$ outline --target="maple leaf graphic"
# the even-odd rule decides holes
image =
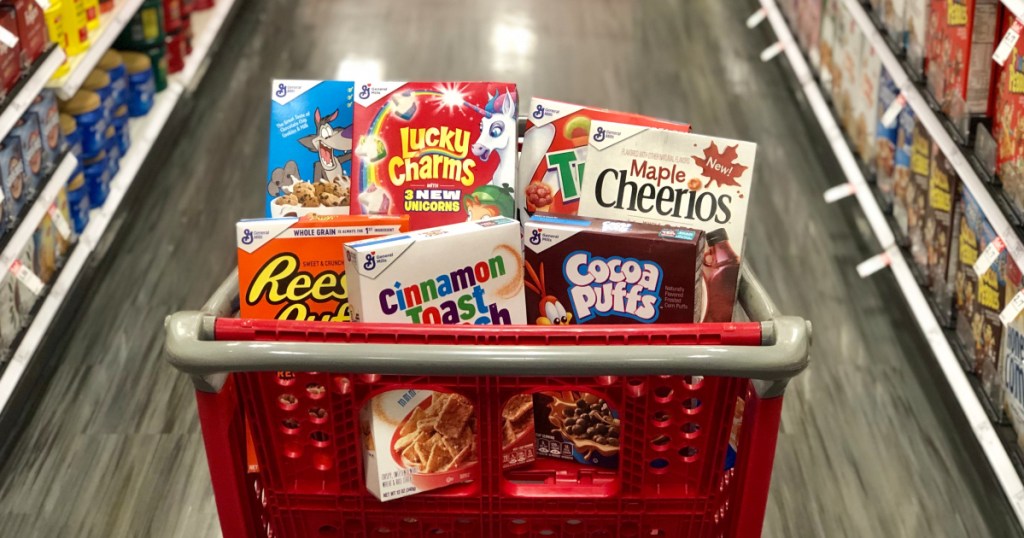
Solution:
[[[739,187],[738,178],[746,171],[748,167],[736,163],[738,145],[728,146],[721,153],[713,140],[709,146],[703,150],[704,157],[694,157],[694,161],[702,168],[702,175],[708,179],[704,187],[709,187],[714,181],[718,187],[735,186]]]

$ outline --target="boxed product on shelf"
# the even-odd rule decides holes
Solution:
[[[1024,316],[1019,315],[1004,326],[999,355],[1003,370],[1002,381],[1002,400],[995,400],[995,407],[1001,407],[1017,435],[1016,443],[1024,449]],[[1008,304],[1024,287],[1021,271],[1011,257],[1006,264],[1006,272],[1004,302]]]
[[[49,44],[48,30],[46,24],[45,15],[40,3],[35,0],[10,0],[0,3],[0,7],[9,6],[14,9],[17,16],[17,21],[21,66],[27,70],[45,52]]]
[[[7,94],[17,85],[22,73],[20,47],[16,44],[12,47],[0,43],[0,99],[6,98]],[[17,16],[13,8],[0,6],[0,28],[17,36]]]
[[[19,139],[23,157],[26,183],[25,187],[28,193],[34,193],[42,180],[44,175],[44,165],[45,157],[39,117],[30,111],[21,117],[12,129],[8,137],[14,136]]]
[[[502,469],[508,469],[523,466],[536,460],[536,444],[534,412],[534,395],[525,393],[512,396],[503,406],[501,415],[502,445]]]
[[[479,478],[480,468],[477,453],[478,439],[476,409],[472,401],[460,394],[433,390],[410,389],[384,391],[376,395],[362,408],[360,418],[363,440],[363,461],[367,490],[380,501],[388,501],[444,487],[473,481]]]
[[[956,335],[972,370],[980,375],[987,391],[995,391],[998,386],[998,347],[1001,340],[1002,325],[999,315],[1005,305],[1004,292],[1007,254],[1005,250],[999,253],[991,267],[979,276],[974,272],[974,265],[980,255],[997,236],[970,190],[963,189],[961,198],[963,206],[960,227],[958,259],[959,267],[956,276]],[[1000,401],[999,397],[992,401]]]
[[[863,39],[858,59],[857,78],[852,80],[856,85],[853,96],[853,108],[850,122],[846,128],[858,154],[869,170],[874,171],[876,164],[876,134],[878,122],[878,108],[880,77],[882,68],[881,60],[867,39]]]
[[[741,258],[753,170],[757,145],[752,143],[632,125],[593,121],[591,128],[590,142],[579,211],[582,216],[677,226],[705,231],[713,246],[711,234],[721,243],[718,256]],[[714,285],[706,290],[708,309],[704,321],[731,321],[732,307],[735,301],[738,273],[730,273],[731,279],[718,275],[718,261],[706,260],[705,275],[714,275]],[[727,242],[732,245],[726,253]]]
[[[705,249],[705,234],[698,230],[596,219],[586,219],[539,213],[523,223],[527,313],[528,323],[541,325],[643,323],[691,323],[700,321],[704,314],[704,285],[702,277]],[[735,280],[728,267],[709,274],[708,288],[715,287],[714,279]],[[732,273],[738,273],[738,260],[733,256]],[[733,305],[731,301],[726,305],[715,306],[731,310]]]
[[[935,97],[944,111],[964,136],[968,133],[970,117],[976,115],[988,115],[991,111],[991,93],[995,64],[991,58],[998,38],[997,33],[999,25],[999,0],[966,0],[962,2],[949,2],[939,27],[942,31],[936,31],[932,51],[934,55],[929,56],[929,85],[936,87]]]
[[[911,187],[911,170],[916,117],[911,107],[904,107],[898,118],[893,170],[892,188],[893,192],[892,211],[896,225],[894,230],[897,240],[901,246],[909,246],[909,237],[908,210],[910,206],[908,194]]]
[[[517,197],[519,210],[529,214],[539,211],[571,215],[577,214],[580,192],[580,185],[584,174],[591,121],[597,120],[644,125],[689,132],[689,125],[670,122],[643,116],[537,98],[532,98],[530,104],[518,172]]]
[[[874,166],[876,173],[876,183],[883,202],[883,210],[889,209],[893,203],[895,165],[897,146],[899,135],[899,115],[889,123],[885,121],[891,118],[884,117],[898,97],[899,90],[892,78],[886,70],[882,67],[879,85],[876,113],[876,161]]]
[[[799,8],[795,20],[796,26],[795,30],[796,36],[801,47],[808,55],[812,65],[818,65],[818,50],[819,34],[821,25],[822,5],[823,0],[799,0]]]
[[[853,129],[855,124],[855,116],[862,93],[860,83],[862,79],[861,68],[866,64],[862,60],[865,53],[866,41],[865,36],[848,10],[839,3],[835,16],[836,39],[833,51],[835,66],[831,74],[833,103],[840,124],[846,131],[853,143],[855,151],[859,149],[857,136]]]
[[[355,179],[351,207],[353,213],[380,214],[408,214],[414,230],[465,221],[499,216],[514,217],[517,150],[517,90],[515,84],[495,82],[357,82],[355,96],[353,174]]]
[[[953,242],[959,239],[959,227],[954,219],[954,211],[961,191],[959,178],[951,163],[937,147],[933,145],[931,171],[929,178],[928,197],[923,235],[926,248],[928,281],[930,285],[930,291],[937,307],[939,320],[945,325],[952,326],[954,303],[954,289],[956,266],[955,257],[951,265],[951,255],[957,255],[957,249]]]
[[[70,249],[73,232],[69,207],[65,191],[62,187],[58,192],[53,204],[53,210],[44,215],[33,237],[36,253],[34,271],[42,282],[49,284],[56,275],[57,269],[62,266]]]
[[[933,140],[922,123],[916,122],[913,131],[913,145],[911,149],[910,177],[901,209],[906,212],[906,222],[912,262],[918,272],[918,276],[928,285],[928,246],[925,240],[926,212],[928,201],[933,152]],[[896,214],[897,222],[903,216]]]
[[[0,279],[0,351],[0,357],[9,351],[21,328],[22,324],[17,304],[17,281],[14,275],[5,270]]]
[[[907,7],[907,2],[912,0],[886,0],[881,11],[881,21],[892,42],[896,45],[897,53],[906,49],[908,36],[906,15]]]
[[[947,30],[946,26],[947,16],[946,0],[929,0],[927,29],[922,67],[926,80],[926,87],[941,108],[946,99],[946,85],[947,81],[945,64],[952,59],[952,44],[946,40]]]
[[[348,214],[350,199],[350,170],[352,154],[353,104],[353,83],[340,81],[274,80],[272,96],[268,170],[266,180],[266,217],[299,216],[312,213],[324,215]]]
[[[349,297],[354,321],[429,324],[503,324],[526,324],[520,225],[518,221],[502,217],[466,222],[381,238],[345,244],[346,261],[355,271],[349,281]]]
[[[51,173],[59,163],[57,162],[61,155],[63,143],[59,112],[56,98],[52,90],[43,90],[33,101],[28,113],[35,114],[40,127],[43,153],[43,175]]]
[[[0,145],[0,179],[4,200],[4,210],[6,214],[0,221],[7,223],[19,215],[27,197],[26,193],[28,181],[26,167],[19,137],[8,135]]]
[[[599,395],[580,391],[542,391],[534,394],[533,406],[538,456],[614,469],[618,467],[621,427],[618,411]]]
[[[246,318],[333,321],[350,321],[349,291],[350,285],[342,246],[348,242],[408,231],[407,217],[380,217],[333,215],[307,215],[301,218],[251,219],[238,222],[236,228],[241,317]]]
[[[1018,213],[1024,213],[1024,53],[1024,44],[1019,39],[1016,44],[1012,47],[1006,60],[999,72],[995,94],[995,105],[992,134],[995,139],[996,149],[996,170],[1004,193]],[[1014,19],[1006,16],[1007,22],[1003,31],[1008,30]]]

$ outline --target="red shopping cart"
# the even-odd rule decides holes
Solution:
[[[345,324],[232,319],[238,305],[237,278],[230,277],[201,311],[175,313],[166,322],[169,362],[194,380],[204,440],[222,529],[225,537],[424,537],[561,536],[565,537],[690,536],[759,536],[763,521],[786,382],[807,367],[811,326],[801,318],[781,316],[753,275],[743,268],[739,301],[751,322],[693,325],[545,327],[458,327]],[[462,394],[477,408],[479,479],[387,502],[372,497],[365,488],[359,412],[372,395],[394,387],[440,389]],[[618,468],[602,469],[542,457],[522,468],[502,469],[500,416],[504,403],[516,395],[552,389],[597,393],[620,412],[621,434]]]

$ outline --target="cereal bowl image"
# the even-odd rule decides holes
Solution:
[[[412,470],[412,484],[417,488],[424,491],[471,480],[478,463],[476,421],[474,405],[466,398],[459,394],[434,392],[432,396],[424,400],[402,419],[395,431],[390,443],[390,456],[403,468]]]

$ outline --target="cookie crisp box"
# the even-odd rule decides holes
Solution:
[[[526,323],[524,283],[519,222],[511,219],[500,217],[481,221],[460,223],[372,240],[358,241],[345,245],[346,261],[351,272],[350,295],[354,321],[394,323],[509,325]]]

